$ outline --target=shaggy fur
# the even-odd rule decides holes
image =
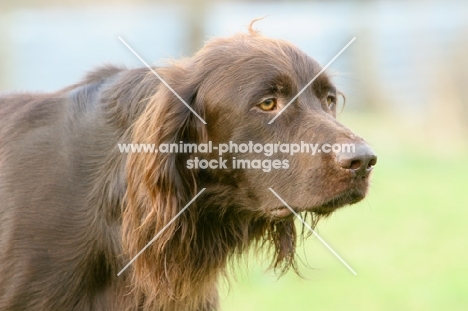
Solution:
[[[131,70],[109,66],[94,71],[80,83],[51,94],[12,94],[0,99],[0,310],[122,310],[197,311],[218,309],[217,283],[230,260],[244,253],[251,247],[271,249],[272,265],[279,273],[295,267],[296,229],[293,216],[267,188],[272,187],[298,212],[308,213],[315,220],[343,205],[355,203],[364,197],[375,157],[363,140],[335,120],[336,91],[326,74],[322,74],[272,125],[267,124],[289,100],[321,70],[318,64],[291,44],[266,38],[251,30],[250,33],[211,41],[193,57],[156,69],[168,84],[206,121],[206,126],[146,68]],[[215,144],[231,141],[239,143],[252,141],[256,143],[296,142],[325,143],[343,142],[358,144],[358,157],[340,154],[294,155],[277,154],[273,158],[289,161],[289,168],[264,172],[258,169],[186,169],[186,161],[195,157],[218,158],[216,154],[119,153],[117,143],[200,143],[211,141]],[[120,277],[116,275],[202,188],[207,188]],[[266,98],[276,98],[278,109],[264,112],[258,105]],[[261,154],[232,153],[223,157],[243,159],[268,158]]]

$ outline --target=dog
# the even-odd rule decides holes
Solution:
[[[273,268],[281,273],[296,267],[295,250],[299,233],[294,222],[294,212],[311,216],[313,224],[342,206],[355,203],[364,198],[369,184],[369,176],[376,162],[376,155],[365,141],[336,120],[336,106],[339,93],[324,71],[298,97],[293,98],[322,69],[317,62],[290,43],[265,37],[250,27],[249,32],[211,40],[194,56],[155,69],[160,79],[147,68],[131,69],[113,66],[104,66],[88,74],[83,81],[54,93],[3,95],[0,102],[0,310],[147,310],[174,311],[217,310],[219,306],[217,284],[230,261],[252,248],[270,251]],[[121,144],[196,144],[227,145],[229,141],[240,145],[267,144],[280,147],[285,143],[349,144],[355,146],[354,152],[336,150],[314,154],[278,152],[269,157],[263,153],[228,150],[222,155],[228,162],[243,161],[243,167],[225,166],[221,168],[187,166],[197,159],[218,160],[218,154],[199,152],[121,152]],[[273,169],[265,171],[265,160],[273,160]],[[282,197],[287,206],[274,195],[270,189]],[[125,265],[135,258],[133,262],[120,274]]]

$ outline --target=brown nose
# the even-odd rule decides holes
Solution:
[[[364,177],[368,175],[373,168],[377,161],[377,156],[373,151],[367,144],[363,143],[355,143],[354,146],[354,150],[349,150],[342,152],[336,153],[336,159],[341,168],[354,171],[357,177]]]

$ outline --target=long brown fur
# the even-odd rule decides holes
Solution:
[[[252,141],[261,143],[306,141],[319,143],[352,142],[367,148],[363,140],[335,120],[335,108],[326,104],[327,96],[336,96],[336,90],[326,75],[322,74],[271,126],[267,123],[276,113],[261,111],[257,106],[265,97],[274,96],[282,105],[295,95],[321,68],[315,61],[288,42],[265,38],[250,27],[249,33],[213,40],[194,56],[154,70],[206,121],[206,126],[155,76],[145,68],[131,70],[109,66],[94,71],[82,82],[51,94],[14,94],[0,97],[0,261],[0,310],[104,310],[213,311],[219,308],[217,285],[230,261],[240,257],[252,248],[270,253],[273,268],[280,273],[297,268],[295,254],[297,236],[305,234],[304,229],[298,232],[292,215],[277,216],[277,210],[282,204],[267,188],[272,187],[298,212],[305,212],[313,222],[341,206],[362,200],[366,192],[371,164],[358,171],[337,162],[338,154],[276,156],[290,162],[289,169],[265,171],[250,169],[188,169],[185,162],[198,156],[213,160],[217,155],[194,153],[119,153],[118,143],[168,144],[181,142],[218,144],[232,140],[238,143]],[[118,272],[158,234],[158,238],[118,277]],[[228,153],[225,157],[268,159],[265,155]],[[207,188],[178,218],[170,222],[202,188]]]

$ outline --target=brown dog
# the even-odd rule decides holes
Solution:
[[[273,266],[283,272],[295,265],[296,230],[292,212],[267,189],[272,188],[297,212],[304,212],[316,219],[344,205],[357,202],[365,196],[370,172],[377,158],[363,140],[335,120],[337,91],[324,72],[272,123],[268,123],[321,69],[318,63],[289,43],[265,38],[251,29],[249,33],[211,41],[193,57],[156,70],[183,100],[206,121],[206,126],[147,68],[130,70],[113,67],[102,68],[92,73],[82,82],[52,94],[20,94],[1,97],[0,106],[0,310],[216,310],[218,306],[217,282],[230,259],[243,253],[251,246],[272,249]],[[283,143],[354,144],[355,152],[340,151],[311,154],[278,152],[272,156],[235,150],[226,151],[222,158],[229,160],[225,168],[187,168],[196,159],[216,160],[217,154],[197,151],[182,153],[121,152],[118,143],[175,144],[209,142],[215,146],[226,143],[279,145]],[[121,276],[116,274],[158,233],[157,238]],[[266,160],[278,160],[270,171],[254,168],[255,159],[264,166]],[[178,218],[170,222],[202,188],[207,188]],[[243,167],[235,167],[230,164],[242,159]]]

